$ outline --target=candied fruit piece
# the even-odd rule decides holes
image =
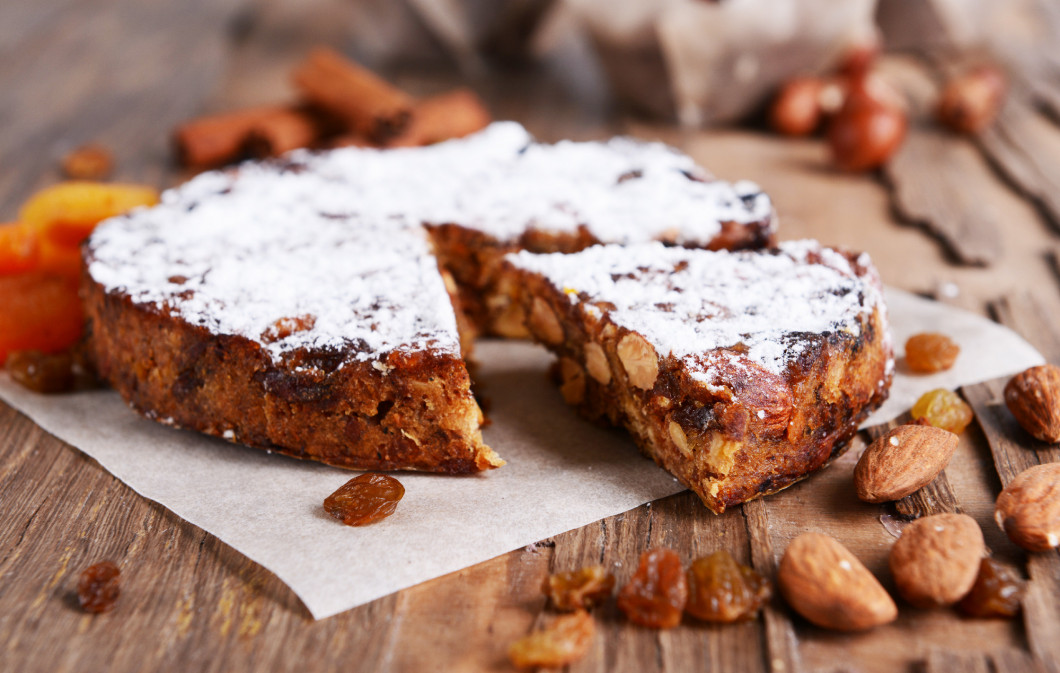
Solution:
[[[972,409],[954,392],[944,389],[936,389],[926,393],[920,397],[911,409],[911,413],[914,419],[919,420],[924,419],[932,426],[944,429],[959,435],[972,421],[974,417]]]
[[[630,580],[619,592],[617,604],[631,622],[651,628],[672,628],[680,623],[688,594],[688,587],[681,561],[675,552],[666,548],[657,548],[646,551],[641,555],[638,569]]]
[[[731,622],[754,617],[771,596],[772,590],[770,581],[749,567],[739,564],[727,550],[722,549],[693,562],[688,571],[689,598],[684,610],[696,618],[713,622]]]
[[[572,614],[560,616],[548,627],[543,630],[530,634],[513,643],[509,649],[509,659],[518,668],[552,667],[556,668],[565,666],[583,657],[588,650],[595,634],[595,625],[591,616],[585,611],[578,611]]]
[[[568,611],[587,609],[604,601],[611,593],[615,585],[615,579],[612,574],[607,573],[602,565],[584,567],[579,570],[554,574],[545,579],[543,590],[557,610]]]
[[[960,352],[960,347],[946,335],[937,333],[919,333],[909,338],[905,344],[906,362],[910,370],[916,373],[933,373],[943,371],[952,367]]]
[[[91,566],[83,571],[80,576],[77,590],[79,603],[83,610],[90,613],[100,613],[112,610],[119,596],[120,590],[120,570],[114,562],[105,561]]]
[[[958,604],[959,609],[968,616],[980,618],[989,618],[993,617],[1010,618],[1015,616],[1020,612],[1024,583],[1015,570],[988,557],[982,559],[978,575],[971,590]]]
[[[391,515],[404,495],[404,487],[393,477],[377,473],[365,473],[350,480],[324,500],[324,509],[328,514],[349,526],[359,526],[373,523]]]

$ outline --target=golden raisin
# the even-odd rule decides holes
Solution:
[[[910,410],[914,420],[924,419],[932,426],[948,430],[959,435],[971,422],[974,417],[972,409],[954,392],[944,389],[934,389],[921,396]]]
[[[960,347],[946,335],[935,333],[922,333],[911,336],[905,344],[906,362],[910,370],[916,373],[933,373],[943,371],[952,367],[960,352]]]
[[[771,596],[772,590],[770,581],[751,569],[738,563],[727,550],[722,549],[693,562],[688,571],[689,598],[684,610],[698,619],[714,622],[731,622],[754,617]]]
[[[1011,618],[1019,613],[1024,586],[1024,582],[1013,569],[990,558],[983,558],[975,583],[970,591],[958,604],[959,609],[967,615],[980,618],[1000,617]]]
[[[641,555],[638,569],[630,580],[619,592],[617,604],[631,622],[651,628],[672,628],[680,623],[688,594],[688,587],[681,561],[675,552],[666,548],[656,548],[645,552]]]
[[[366,473],[350,480],[324,500],[324,509],[328,514],[349,526],[359,526],[373,523],[391,515],[404,495],[404,487],[395,479],[387,475],[376,473]]]
[[[557,610],[568,611],[587,609],[604,601],[610,596],[615,584],[615,579],[612,574],[607,573],[602,565],[584,567],[579,570],[554,574],[545,579],[543,590]]]
[[[528,635],[512,644],[509,649],[509,658],[517,668],[556,667],[565,666],[583,657],[588,650],[595,634],[595,625],[591,616],[585,611],[578,611],[572,614],[560,616],[548,627],[543,630]]]
[[[76,148],[64,157],[62,161],[62,169],[67,177],[77,180],[100,180],[110,175],[113,167],[113,160],[110,151],[104,146],[94,143],[89,143]]]
[[[81,608],[85,611],[91,613],[101,613],[111,610],[117,601],[120,591],[120,572],[116,564],[108,560],[91,566],[81,573],[78,585],[78,598]]]

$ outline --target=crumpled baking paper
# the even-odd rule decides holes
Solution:
[[[552,356],[532,343],[487,341],[477,344],[478,377],[490,402],[492,424],[485,431],[485,439],[509,464],[484,474],[462,477],[406,473],[397,475],[407,491],[394,516],[361,528],[344,527],[322,511],[323,499],[353,476],[347,471],[255,450],[141,419],[111,390],[56,396],[37,395],[0,376],[0,397],[53,434],[86,453],[130,487],[214,535],[273,572],[293,589],[316,619],[325,618],[402,589],[683,490],[670,475],[640,455],[624,432],[599,428],[578,418],[545,376]],[[984,318],[891,289],[887,298],[898,349],[913,332],[940,331],[954,337],[963,350],[953,370],[929,376],[911,376],[899,365],[890,401],[869,420],[879,424],[907,410],[920,393],[936,387],[954,387],[1010,374],[1043,361],[1042,356],[1016,334]]]

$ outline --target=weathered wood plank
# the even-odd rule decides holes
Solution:
[[[958,652],[947,650],[936,650],[930,654],[925,663],[925,673],[993,673],[988,657],[980,653]]]
[[[1017,190],[1034,200],[1054,227],[1060,228],[1060,134],[1057,127],[1035,110],[1025,94],[1014,90],[1008,97],[996,121],[980,135],[980,145],[987,156]]]
[[[763,614],[768,670],[772,673],[796,673],[802,669],[795,629],[787,610],[782,604],[779,596],[774,596],[773,600],[763,608]],[[769,506],[766,500],[755,500],[742,506],[750,541],[751,565],[757,572],[766,577],[775,577],[778,565],[777,552],[774,548],[769,517]]]
[[[943,243],[950,255],[959,263],[973,265],[989,265],[999,260],[1004,251],[1000,225],[1002,219],[995,206],[997,191],[1004,189],[973,143],[966,138],[941,128],[935,120],[933,111],[938,95],[938,87],[927,63],[918,59],[896,59],[886,62],[885,75],[904,95],[910,107],[910,126],[905,139],[897,152],[883,167],[883,175],[890,186],[892,203],[896,214],[904,221],[921,226]]]
[[[975,411],[978,422],[989,443],[999,477],[1003,486],[1025,470],[1037,464],[1060,461],[1060,447],[1035,440],[1022,429],[1005,407],[1003,393],[1006,380],[1000,379],[964,388],[963,393]],[[1060,551],[1028,554],[1027,571],[1030,579],[1023,605],[1024,622],[1031,650],[1039,661],[1052,666],[1060,664],[1060,597]],[[1051,316],[1042,312],[1038,301],[1032,296],[1023,296],[993,303],[991,307],[1003,324],[1023,333],[1051,359],[1059,355],[1058,328],[1046,324]]]

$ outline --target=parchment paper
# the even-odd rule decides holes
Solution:
[[[91,456],[130,487],[214,535],[272,571],[295,591],[316,619],[325,618],[393,592],[683,490],[671,476],[640,455],[623,432],[598,428],[577,418],[545,376],[551,358],[543,349],[528,343],[487,341],[478,343],[479,378],[491,403],[492,425],[485,430],[486,441],[509,462],[505,467],[472,477],[399,474],[407,492],[394,516],[361,529],[342,526],[322,512],[322,500],[352,476],[349,472],[243,447],[140,419],[110,390],[59,396],[41,396],[25,390],[0,375],[0,396],[48,431]],[[900,364],[890,400],[869,422],[882,422],[908,409],[920,392],[937,387],[953,387],[1009,374],[1043,361],[1041,356],[1017,335],[989,320],[890,289],[888,302],[898,348],[911,333],[940,330],[958,340],[963,350],[953,370],[932,376],[908,376]]]

